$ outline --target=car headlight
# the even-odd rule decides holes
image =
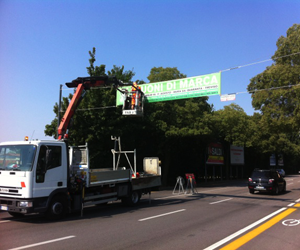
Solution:
[[[32,207],[33,203],[32,205],[32,202],[24,201],[20,201],[19,203],[19,207]]]

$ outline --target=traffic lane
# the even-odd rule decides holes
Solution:
[[[58,242],[52,242],[48,245],[43,245],[40,249],[53,249],[54,247],[60,249],[66,249],[73,248],[78,249],[82,248],[89,249],[94,249],[98,247],[102,249],[140,249],[141,245],[147,249],[152,249],[153,245],[158,249],[164,249],[170,247],[177,249],[181,249],[185,244],[192,243],[196,246],[191,249],[200,249],[206,245],[206,240],[211,237],[212,232],[216,235],[222,235],[219,227],[228,228],[230,223],[237,224],[234,219],[241,220],[235,214],[239,214],[235,205],[235,212],[230,208],[222,206],[218,203],[214,208],[199,206],[191,203],[194,201],[199,201],[199,197],[195,197],[186,197],[190,202],[176,202],[170,206],[164,205],[155,211],[152,207],[145,208],[144,211],[148,210],[151,216],[157,212],[169,212],[169,207],[178,206],[182,204],[191,204],[191,208],[185,209],[186,213],[174,214],[172,216],[160,217],[156,220],[149,220],[141,226],[136,221],[131,215],[138,217],[139,214],[131,211],[129,215],[117,219],[118,215],[113,215],[109,213],[108,220],[104,220],[105,216],[93,218],[92,213],[97,211],[92,210],[86,213],[83,220],[90,220],[87,226],[79,219],[75,229],[73,223],[68,227],[74,229],[69,231],[60,226],[62,232],[72,235],[76,235],[76,238]],[[53,239],[59,239],[63,235],[51,235]],[[223,233],[225,237],[230,230],[226,229]],[[119,241],[115,241],[114,235],[116,235]],[[235,231],[235,225],[230,225],[233,229]],[[199,212],[202,216],[199,219]],[[253,219],[252,215],[249,219]],[[51,234],[45,233],[49,236]]]
[[[196,245],[200,238],[203,243],[208,236],[205,232],[209,234],[210,230],[214,230],[218,229],[217,224],[214,228],[215,221],[219,218],[226,219],[231,217],[233,213],[231,208],[227,209],[221,209],[223,213],[219,213],[219,208],[212,209],[207,201],[203,201],[203,205],[197,203],[202,199],[198,196],[190,196],[178,199],[177,197],[167,201],[162,200],[158,201],[152,201],[153,205],[149,206],[147,202],[142,203],[140,208],[133,209],[129,209],[119,206],[121,204],[110,204],[100,209],[92,208],[85,211],[83,218],[73,216],[65,221],[49,223],[42,218],[32,216],[19,221],[13,221],[10,225],[10,230],[4,231],[8,233],[13,231],[13,234],[3,235],[5,238],[2,245],[7,249],[19,246],[26,246],[73,235],[77,236],[67,240],[45,244],[35,247],[43,249],[52,248],[62,249],[77,248],[94,249],[101,246],[101,249],[111,249],[115,248],[120,249],[139,249],[141,244],[148,243],[152,243],[144,248],[150,249],[153,244],[159,242],[158,248],[162,249],[171,245],[178,246],[182,246],[182,242],[188,241],[191,242],[193,237]],[[184,212],[167,216],[161,217],[141,223],[141,219],[157,215],[164,214],[183,209],[184,206]],[[118,236],[119,241],[115,242],[115,235]],[[198,226],[202,224],[202,228]]]
[[[292,177],[286,177],[287,185],[287,192],[281,193],[278,195],[274,195],[270,193],[264,192],[258,193],[260,192],[255,192],[255,194],[250,194],[248,190],[247,183],[244,183],[244,186],[239,187],[237,186],[230,186],[218,188],[216,193],[212,188],[200,188],[200,193],[207,195],[214,195],[226,198],[227,196],[230,197],[240,198],[240,200],[246,199],[250,203],[256,203],[257,199],[264,203],[269,202],[275,201],[279,205],[286,206],[286,203],[293,202],[298,197],[298,193],[300,190],[300,176],[296,176]],[[199,187],[198,190],[199,192]]]
[[[285,206],[285,202],[288,201],[294,201],[294,199],[299,198],[299,180],[299,176],[294,176],[297,178],[293,180],[291,179],[286,181],[291,185],[289,185],[290,187],[287,193],[283,195],[275,196],[274,195],[274,200],[278,200],[278,208],[282,205]],[[281,240],[277,243],[275,250],[276,249],[282,249],[279,247],[283,247],[286,245],[282,244],[285,242],[284,238],[278,237],[276,238]],[[270,201],[272,196],[268,194],[264,193],[266,194],[254,194],[254,197],[264,197],[269,198]],[[244,248],[247,249],[251,249],[255,246],[261,247],[255,243],[253,243],[255,241],[251,241],[254,245],[251,245],[251,243],[249,243],[248,248]],[[293,239],[297,239],[297,235],[294,235],[290,241],[291,242],[293,242]],[[268,241],[266,241],[266,248],[264,249],[269,249],[268,245]],[[279,198],[284,196],[285,198],[281,200],[284,202],[279,202],[281,199]],[[266,204],[266,202],[263,202],[263,203],[259,205]],[[298,202],[300,201],[300,199],[299,199],[295,201]],[[293,206],[294,202],[289,205]],[[268,205],[270,204],[268,201]],[[281,235],[280,232],[279,235]]]
[[[63,230],[63,232],[72,235],[76,235],[76,237],[69,240],[58,242],[53,242],[48,245],[44,245],[38,249],[51,249],[55,248],[60,249],[96,249],[142,249],[164,249],[168,248],[181,249],[187,246],[192,249],[202,249],[205,244],[205,240],[210,237],[212,233],[220,233],[219,227],[224,227],[228,226],[227,220],[232,222],[235,217],[232,209],[224,208],[220,214],[220,207],[207,207],[200,209],[201,216],[199,216],[199,207],[191,203],[184,203],[193,205],[182,212],[175,213],[169,216],[164,216],[151,220],[144,221],[140,223],[139,214],[132,213],[125,217],[117,218],[118,216],[106,219],[100,218],[96,218],[88,223],[79,223],[76,228]],[[156,211],[149,207],[143,210],[143,215],[148,215],[152,216],[158,212],[164,213],[170,210],[164,206]],[[179,206],[180,204],[169,206],[170,207]],[[228,231],[224,231],[225,236]],[[218,223],[214,223],[217,219]]]
[[[165,205],[169,203],[169,204],[172,203],[170,204],[174,203],[176,204],[177,203],[182,203],[183,202],[180,198],[179,200],[175,199],[171,202],[169,200],[168,203],[164,203],[163,205]],[[193,200],[195,198],[194,196]],[[215,197],[215,196],[214,195],[214,197]],[[19,226],[18,227],[19,229]]]
[[[263,211],[267,211],[263,208],[261,207],[266,207],[273,206],[275,210],[277,207],[286,206],[287,202],[291,201],[294,197],[298,197],[299,196],[299,192],[294,192],[288,191],[287,193],[280,195],[272,195],[265,193],[263,194],[251,195],[247,193],[243,193],[243,195],[248,196],[247,198],[242,196],[241,194],[237,195],[235,189],[234,196],[231,197],[234,197],[235,201],[242,202],[244,201],[242,200],[247,200],[247,205],[249,203],[249,199],[252,200],[253,205],[260,209],[259,210],[263,209]],[[226,198],[228,199],[220,200],[220,202],[225,201],[231,200],[234,198]],[[252,210],[251,213],[260,214]],[[298,188],[295,188],[295,190],[299,190],[299,185],[298,183]],[[220,194],[216,194],[216,198],[220,196]],[[229,196],[231,195],[227,193],[225,196]],[[227,189],[228,192],[232,191],[229,189]],[[235,199],[238,197],[240,199]],[[258,202],[258,204],[254,204]]]
[[[300,249],[300,243],[298,235],[300,222],[300,211],[299,209],[300,205],[298,202],[297,204],[289,206],[283,209],[279,214],[273,217],[242,235],[221,248],[220,249],[224,250],[231,249],[251,249],[255,248],[266,249],[286,249],[293,250]]]
[[[83,220],[87,219],[85,218],[90,218],[89,220],[93,219],[94,221],[94,217],[93,213],[96,212],[95,216],[96,220],[99,218],[112,218],[106,226],[103,220],[101,220],[101,229],[103,224],[103,228],[106,228],[111,227],[110,223],[114,225],[118,225],[117,228],[122,228],[122,225],[126,224],[127,225],[128,225],[137,219],[133,218],[127,215],[126,216],[122,216],[122,214],[127,213],[130,211],[131,214],[137,214],[135,213],[143,210],[139,209],[124,211],[124,207],[121,207],[121,211],[114,211],[116,207],[115,206],[111,206],[108,213],[104,207],[105,210],[100,211],[94,210],[95,209],[85,211],[85,215],[88,217],[84,216]],[[160,211],[166,213],[170,210],[168,208],[172,206],[177,205],[188,204],[194,201],[201,200],[205,201],[206,199],[206,204],[211,198],[210,202],[214,199],[218,198],[218,195],[229,195],[224,193],[225,190],[221,188],[217,194],[210,195],[209,197],[205,197],[205,198],[198,195],[190,197],[188,196],[178,199],[175,196],[172,200],[167,199],[159,202],[155,201],[156,204],[152,204],[159,208],[157,212],[158,212],[157,215]],[[64,230],[60,230],[66,227],[74,227],[74,223],[72,223],[72,220],[75,219],[76,224],[75,227],[82,229],[82,228],[86,226],[80,224],[82,224],[81,220],[77,220],[78,217],[74,217],[76,218],[70,218],[71,220],[71,224],[68,226],[64,225],[69,223],[69,221],[61,223],[60,222],[52,223],[48,224],[51,225],[55,225],[55,226],[59,225],[59,229],[55,228],[54,226],[53,231],[58,232],[63,232],[67,233],[69,231]],[[46,232],[45,235],[47,237],[40,237],[40,242],[43,242],[43,240],[47,240],[51,236],[53,236],[49,239],[55,239],[60,238],[66,234],[61,235],[61,234],[55,235],[57,234],[53,234],[50,232]],[[107,234],[105,238],[100,240],[104,241],[107,239],[109,244],[113,239],[109,236],[115,232],[113,231],[108,234]],[[28,242],[23,242],[28,244],[32,243],[30,234],[27,236],[24,235],[24,231],[23,230],[23,234],[22,238],[25,239],[24,238],[28,240]],[[213,216],[214,213],[209,213],[211,212],[210,208],[207,212],[199,210],[200,213],[205,214],[206,214],[205,218],[210,218],[206,215],[208,214],[212,214],[213,218],[217,216]],[[135,235],[128,234],[124,234],[127,236],[121,241],[126,241],[127,238],[133,239]],[[28,223],[39,224],[41,219],[37,218],[35,219]],[[88,226],[85,232],[90,232],[93,225],[92,223],[88,223]],[[157,211],[154,211],[153,206],[151,206],[147,209],[144,210],[150,210],[150,214],[154,214],[151,212],[155,212]],[[147,238],[143,237],[144,236],[139,236],[139,239],[141,239],[143,243],[143,241],[147,241]],[[45,231],[45,228],[41,227],[38,227],[36,231],[40,232],[41,230]],[[193,228],[193,226],[186,228],[185,226],[185,232],[189,232],[189,230]],[[51,243],[54,244],[58,244],[61,246],[62,244],[67,244],[67,240],[63,243],[62,242],[56,243]],[[83,241],[86,247],[87,243],[86,239],[83,240],[79,242],[79,243]],[[118,218],[115,222],[114,218],[118,217],[119,214],[123,218]],[[198,223],[203,224],[203,221],[196,221],[196,226]],[[116,230],[119,235],[122,235],[122,231]],[[195,219],[187,218],[186,221],[192,221]],[[30,232],[30,228],[26,228],[25,232]],[[162,194],[159,192],[157,193],[153,193],[154,198],[157,194]],[[146,204],[148,204],[148,200],[147,202],[142,203],[142,207]],[[189,214],[192,213],[192,209],[188,209]],[[60,249],[68,249],[64,247],[68,246],[66,245],[62,245],[64,246]],[[97,242],[97,239],[92,240],[91,238],[91,242]],[[210,221],[213,225],[215,223],[214,222],[211,218]],[[177,227],[173,225],[174,227],[174,231],[175,233]],[[78,232],[79,236],[79,237],[83,234],[79,232]],[[169,228],[168,228],[164,231],[169,232]],[[93,243],[91,247],[98,247],[96,246],[98,245],[94,246]],[[230,188],[228,189],[226,190],[232,192]],[[145,229],[141,228],[141,230],[146,230],[147,232],[147,228]],[[211,188],[209,192],[214,191]],[[33,238],[37,240],[38,237],[34,236],[36,237]],[[19,224],[16,229],[20,228]],[[74,242],[73,238],[70,242]],[[82,247],[83,246],[79,244],[75,244],[78,245]],[[197,212],[194,217],[197,217]],[[166,208],[166,210],[162,209],[160,208]],[[73,231],[69,233],[72,235]],[[22,231],[21,234],[17,233],[19,234],[17,235],[22,235]],[[171,192],[167,192],[168,195]],[[235,201],[239,200],[235,198]],[[198,207],[195,205],[191,205],[196,207]],[[193,233],[192,233],[188,235],[193,235]],[[176,242],[175,238],[173,242]],[[165,244],[169,244],[169,240],[168,242]],[[45,246],[43,246],[43,249],[45,249]],[[237,193],[236,189],[234,192]],[[101,214],[99,217],[99,211],[100,213]],[[163,220],[165,219],[161,220],[159,221],[165,221]],[[98,232],[99,230],[99,225],[98,227]],[[179,244],[182,242],[177,242]],[[126,227],[124,230],[126,231]],[[129,242],[128,244],[131,246]],[[206,230],[210,231],[209,229]],[[205,236],[204,232],[203,235]],[[253,219],[253,217],[250,218]],[[40,223],[43,224],[43,222]],[[241,191],[243,190],[242,188]],[[158,238],[159,240],[159,235]]]

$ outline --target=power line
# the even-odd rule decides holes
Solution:
[[[89,110],[102,109],[115,108],[118,106],[107,106],[105,107],[97,107],[93,108],[79,109],[76,110],[80,111],[85,111]]]
[[[273,59],[272,58],[256,62],[247,64],[234,67],[223,70],[220,70],[220,72],[230,71],[231,70],[238,69],[240,68],[254,65],[270,61],[272,61],[270,60],[274,61],[278,59],[291,56],[300,54],[300,52],[295,52],[297,53],[293,53],[291,54],[278,57],[277,57]]]
[[[295,52],[297,53],[294,53],[278,57],[277,57],[273,59],[272,58],[259,61],[247,64],[234,67],[223,70],[218,71],[220,72],[224,72],[232,70],[250,66],[266,62],[270,61],[274,61],[278,59],[291,56],[300,54],[300,52]],[[297,85],[291,85],[278,87],[274,87],[266,89],[264,89],[249,91],[240,92],[232,93],[230,94],[249,94],[261,91],[269,90],[273,90],[285,88],[289,88],[295,86],[299,86],[300,84],[295,84]],[[76,109],[79,111],[95,110],[111,108],[115,108],[118,106],[108,106],[106,107],[99,107],[83,109]],[[111,88],[111,86],[105,86],[103,87],[99,87],[102,88]],[[64,90],[70,90],[69,88],[67,89],[61,89]],[[228,94],[222,94],[225,95],[230,95]],[[61,110],[60,112],[65,112]],[[93,89],[95,89],[94,87]]]
[[[249,94],[262,91],[271,90],[275,90],[279,89],[288,88],[299,86],[300,86],[300,84],[297,84],[293,85],[283,86],[277,87],[273,87],[264,89],[260,89],[251,91],[237,92],[234,94],[243,94],[247,93]]]
[[[98,107],[92,108],[80,109],[76,109],[76,111],[84,111],[93,110],[106,109],[111,108],[115,108],[118,106],[108,106],[104,107]],[[65,112],[67,110],[60,110],[61,113]]]

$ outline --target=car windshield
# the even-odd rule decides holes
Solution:
[[[254,178],[262,178],[264,177],[269,178],[270,176],[270,171],[255,171],[253,172],[251,177]]]
[[[33,163],[36,150],[36,146],[32,145],[8,145],[4,146],[0,146],[0,170],[7,170],[12,171],[10,170],[19,171],[31,171]]]

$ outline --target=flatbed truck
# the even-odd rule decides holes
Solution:
[[[46,141],[40,140],[29,140],[0,143],[0,210],[7,211],[11,216],[18,217],[28,214],[39,213],[45,214],[49,219],[61,219],[68,213],[79,211],[83,212],[84,207],[120,200],[127,205],[133,206],[137,204],[143,194],[151,194],[151,189],[161,186],[161,171],[158,157],[146,157],[143,161],[143,172],[137,172],[136,161],[136,151],[121,151],[120,138],[111,137],[115,142],[115,147],[111,150],[113,157],[113,166],[109,168],[100,168],[100,162],[98,168],[90,168],[88,145],[76,146],[69,146],[67,137],[70,121],[83,96],[83,91],[96,86],[101,86],[111,81],[118,83],[116,79],[111,80],[106,76],[96,77],[77,78],[66,86],[77,88],[66,112],[58,128],[58,139]],[[128,159],[128,165],[120,167],[120,158],[123,153],[129,159],[128,154],[133,154],[134,161],[132,165]]]

